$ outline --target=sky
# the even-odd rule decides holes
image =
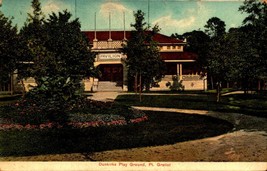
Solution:
[[[124,29],[129,30],[134,29],[130,26],[134,21],[133,13],[140,9],[145,13],[145,20],[152,26],[158,24],[160,29],[160,33],[167,35],[171,35],[173,33],[181,34],[195,30],[204,30],[204,26],[210,17],[217,17],[225,22],[227,30],[232,27],[238,27],[242,25],[242,21],[248,15],[237,10],[243,4],[243,0],[40,0],[42,9],[46,17],[53,12],[57,13],[66,9],[72,13],[72,19],[79,18],[81,25],[81,29],[84,31],[94,30],[96,25],[96,30],[109,30],[109,24],[112,30],[122,30]],[[27,13],[32,13],[31,2],[33,0],[0,0],[0,4],[2,2],[0,9],[6,17],[13,18],[12,21],[13,25],[17,25],[19,29],[23,26],[27,18]],[[96,24],[95,21],[95,15],[96,17]],[[124,22],[124,17],[125,19],[125,25]]]

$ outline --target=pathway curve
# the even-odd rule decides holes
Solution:
[[[267,118],[262,118],[251,116],[234,113],[224,113],[202,110],[196,110],[178,109],[166,108],[144,107],[134,107],[143,110],[165,111],[189,114],[195,114],[206,115],[226,120],[234,124],[236,129],[233,132],[214,137],[178,143],[171,145],[167,145],[151,147],[134,148],[132,149],[116,150],[94,153],[89,157],[92,159],[98,161],[209,161],[207,162],[214,161],[218,162],[227,161],[253,161],[262,162],[267,161]]]
[[[267,118],[262,118],[234,113],[224,113],[211,111],[201,110],[176,109],[170,108],[142,107],[134,107],[143,110],[165,111],[189,114],[193,114],[206,115],[226,120],[234,124],[236,129],[233,132],[214,137],[207,138],[196,140],[176,143],[171,145],[156,146],[117,150],[98,152],[86,155],[78,153],[72,154],[66,154],[34,156],[10,158],[1,158],[1,160],[37,160],[45,161],[47,160],[52,161],[58,160],[65,161],[63,160],[72,161],[92,160],[99,161],[177,161],[181,162],[186,161],[203,161],[212,162],[210,161],[218,162],[227,161],[236,162],[244,161],[267,162]],[[124,94],[121,92],[107,92],[103,93],[94,93],[91,99],[105,101],[113,100],[120,94]]]

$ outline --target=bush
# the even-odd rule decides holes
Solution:
[[[30,92],[27,96],[16,103],[11,105],[1,107],[0,110],[1,115],[0,117],[1,119],[5,118],[4,125],[8,120],[8,123],[16,123],[24,126],[29,124],[30,125],[40,125],[46,123],[53,123],[57,125],[67,125],[71,122],[80,122],[82,125],[82,122],[95,122],[93,121],[102,122],[113,122],[118,120],[124,120],[125,124],[130,123],[134,120],[140,118],[146,119],[146,114],[140,110],[134,109],[128,106],[122,105],[112,102],[104,102],[91,100],[82,98],[74,104],[72,103],[68,103],[64,104],[64,109],[59,106],[61,104],[58,102],[49,102],[44,96],[38,95],[38,99],[33,93],[34,91]],[[54,104],[54,106],[51,105]]]
[[[71,79],[58,76],[54,76],[52,77],[45,77],[38,79],[38,85],[28,92],[14,107],[14,110],[18,113],[14,117],[15,122],[23,124],[40,124],[46,122],[56,122],[64,125],[68,120],[68,112],[72,109],[78,107],[78,104],[83,100],[82,91],[82,87],[80,83],[76,81]]]
[[[175,75],[172,77],[173,82],[171,85],[171,82],[166,83],[166,86],[170,88],[171,91],[184,91],[184,85],[182,85],[182,80],[179,81],[179,77]]]

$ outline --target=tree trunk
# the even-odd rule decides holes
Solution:
[[[217,100],[215,101],[220,102],[221,90],[221,85],[220,84],[222,83],[218,82],[217,85],[217,92],[216,90],[217,94]]]
[[[137,95],[137,86],[138,82],[137,84],[138,80],[138,73],[136,73],[135,77],[134,86],[134,90]]]
[[[145,89],[147,92],[150,91],[150,84],[148,83],[145,84]]]
[[[243,82],[243,86],[244,94],[247,94],[248,92],[248,84],[246,80],[244,81]]]
[[[213,79],[212,75],[210,79],[211,79],[211,88],[213,91],[214,88]]]
[[[141,73],[140,71],[139,78],[139,97],[140,103],[142,100],[142,96],[141,98],[142,94],[142,80]]]
[[[20,80],[22,87],[22,97],[25,97],[26,90],[23,79]]]
[[[258,91],[261,91],[261,80],[258,80]]]

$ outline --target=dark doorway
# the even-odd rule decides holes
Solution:
[[[123,68],[122,64],[102,64],[98,67],[100,67],[100,72],[101,70],[102,76],[98,79],[101,81],[105,81],[118,82],[122,82],[123,80]]]

